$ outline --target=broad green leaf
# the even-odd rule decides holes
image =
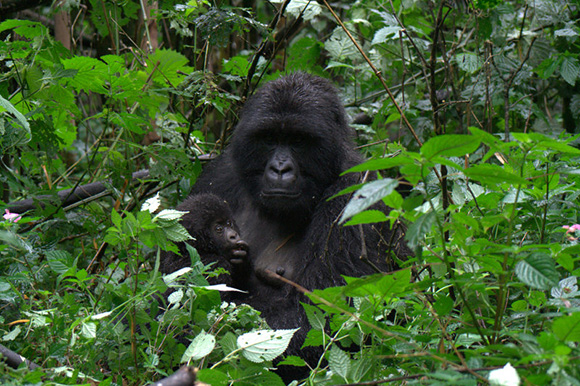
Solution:
[[[302,367],[307,366],[306,362],[301,358],[297,356],[286,356],[283,361],[279,362],[277,365],[286,365],[297,366]]]
[[[224,373],[216,369],[200,369],[196,374],[196,378],[198,381],[208,385],[215,386],[228,386],[230,378]]]
[[[576,312],[571,315],[561,317],[555,320],[554,321],[552,328],[555,334],[559,339],[563,341],[580,342],[580,312]]]
[[[287,5],[286,12],[296,18],[301,17],[306,21],[312,20],[319,15],[322,11],[322,7],[317,2],[313,2],[309,0],[293,0]]]
[[[565,56],[562,59],[560,70],[561,74],[565,81],[569,83],[570,85],[574,86],[580,74],[580,66],[577,59],[572,57]]]
[[[349,221],[344,224],[347,226],[362,224],[366,224],[384,222],[388,220],[387,216],[382,211],[376,210],[368,210],[359,213],[353,216]]]
[[[68,83],[78,91],[92,91],[100,94],[107,95],[108,91],[105,86],[105,82],[109,76],[107,65],[100,60],[94,58],[76,56],[72,58],[63,60],[62,63],[66,70],[77,70],[77,74],[73,77],[68,79]]]
[[[165,232],[166,237],[171,241],[180,242],[194,239],[185,228],[181,224],[177,223],[169,227],[163,228]]]
[[[389,26],[381,28],[376,32],[371,43],[372,45],[381,44],[393,39],[398,39],[400,36],[399,32],[403,30],[400,26],[394,25],[396,26]]]
[[[4,99],[0,94],[0,106],[13,115],[22,127],[22,129],[16,128],[18,130],[18,134],[13,136],[18,138],[13,138],[10,145],[15,146],[22,145],[28,143],[32,138],[29,124],[25,116],[19,111],[6,99]]]
[[[346,380],[349,372],[351,363],[350,358],[347,353],[346,353],[340,349],[334,344],[331,349],[328,355],[328,361],[331,371]]]
[[[398,166],[415,163],[413,159],[404,155],[397,156],[388,158],[372,159],[349,169],[342,174],[344,174],[353,172],[372,171],[388,169]]]
[[[147,60],[146,72],[157,82],[164,85],[168,83],[171,86],[176,87],[186,76],[185,74],[191,73],[194,69],[188,66],[189,60],[182,54],[172,50],[166,49],[159,49],[152,53]]]
[[[341,61],[346,58],[353,57],[359,55],[358,51],[351,40],[341,28],[336,28],[333,32],[329,39],[326,40],[324,45],[325,49],[329,52],[331,57],[336,61]]]
[[[555,263],[551,256],[541,253],[535,253],[517,263],[515,268],[515,272],[520,281],[533,288],[548,290],[553,286],[557,285],[559,276],[556,270]]]
[[[179,219],[184,215],[190,212],[186,211],[180,211],[172,209],[165,209],[158,213],[153,219],[154,222],[158,219],[170,221]]]
[[[173,292],[168,296],[167,300],[170,305],[171,303],[171,305],[180,303],[184,295],[184,294],[183,290],[179,289],[179,290]]]
[[[392,273],[386,274],[381,273],[359,278],[344,277],[347,284],[343,289],[345,295],[352,297],[365,297],[375,295],[385,298],[391,296],[396,296],[404,293],[409,286],[411,279],[411,271],[408,269],[404,269]]]
[[[203,331],[195,337],[186,350],[183,355],[181,359],[181,363],[187,362],[191,360],[197,360],[202,358],[206,356],[212,352],[215,346],[216,341],[214,336]]]
[[[313,329],[324,330],[326,324],[326,320],[325,316],[321,310],[316,307],[312,305],[303,303],[303,306],[307,317],[310,324]]]
[[[503,183],[507,183],[515,185],[527,185],[529,181],[512,173],[505,171],[501,166],[490,164],[481,164],[472,166],[464,170],[465,175],[474,180],[481,182],[481,183],[496,186]]]
[[[431,138],[421,146],[420,152],[425,158],[429,160],[436,156],[451,157],[459,157],[473,152],[480,146],[480,140],[478,137],[471,135],[466,135],[451,134],[447,135],[441,135]]]
[[[247,359],[253,362],[258,363],[275,359],[285,351],[291,339],[298,328],[297,329],[279,330],[264,330],[256,331],[244,334],[238,337],[237,343],[243,354]]]
[[[384,197],[390,194],[398,185],[398,181],[393,179],[387,178],[388,179],[376,180],[368,183],[356,192],[345,208],[345,209],[339,223],[343,223],[347,219],[363,211],[379,201]]]
[[[455,56],[455,60],[461,70],[468,72],[466,73],[472,74],[479,70],[482,67],[483,63],[482,59],[478,55],[471,53],[460,53]]]
[[[285,386],[285,384],[282,380],[279,375],[273,372],[267,371],[262,371],[256,374],[251,376],[251,385],[260,386]]]
[[[405,236],[408,242],[410,248],[415,248],[419,244],[420,240],[424,239],[425,234],[429,233],[436,218],[436,213],[433,211],[429,211],[431,212],[426,213],[419,218],[412,224],[409,227]]]
[[[80,331],[81,336],[82,336],[87,339],[92,339],[96,338],[96,331],[97,327],[96,323],[92,322],[83,322],[81,326],[81,333]]]

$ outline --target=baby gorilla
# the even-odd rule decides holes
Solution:
[[[231,275],[221,275],[216,278],[209,278],[210,285],[221,283],[242,289],[248,285],[247,281],[239,279],[250,278],[251,268],[248,257],[248,244],[240,238],[238,228],[234,221],[230,208],[226,201],[213,194],[197,194],[189,197],[175,209],[188,212],[181,219],[181,224],[194,239],[187,242],[196,249],[204,264],[215,263],[216,267],[221,267],[229,271]],[[161,273],[171,273],[179,269],[191,266],[191,260],[185,243],[177,243],[180,255],[166,251],[161,254],[160,269]]]

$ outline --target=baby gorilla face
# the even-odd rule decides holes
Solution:
[[[246,262],[248,251],[248,246],[246,242],[240,238],[239,234],[234,225],[233,220],[229,219],[218,219],[213,222],[211,226],[211,238],[222,256],[227,259],[233,264],[242,264]]]

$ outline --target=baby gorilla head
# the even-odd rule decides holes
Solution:
[[[239,230],[233,219],[233,215],[227,202],[213,194],[197,194],[189,197],[178,206],[178,210],[188,212],[181,218],[181,223],[193,238],[187,243],[195,247],[200,256],[202,262],[206,265],[212,263],[229,271],[232,275],[236,272],[246,272],[250,267],[248,256],[248,244],[240,238]],[[164,273],[171,273],[177,270],[191,265],[191,259],[184,243],[178,243],[180,255],[170,252],[163,252],[161,258],[160,271]],[[213,284],[221,283],[232,284],[231,278],[221,274],[217,279],[213,278],[209,281]]]
[[[246,242],[239,237],[239,230],[234,222],[232,213],[227,202],[212,194],[197,194],[189,197],[176,208],[182,211],[189,211],[181,218],[181,223],[194,239],[192,243],[204,261],[204,255],[212,254],[221,256],[232,264],[241,264],[245,262],[247,257],[248,247]]]

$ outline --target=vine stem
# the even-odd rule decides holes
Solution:
[[[385,81],[380,71],[375,67],[362,48],[329,4],[327,0],[323,0],[324,4],[331,13],[337,22],[345,32],[369,65],[383,86],[407,127],[415,139],[419,146],[422,146],[422,143],[403,111],[399,105],[396,101],[394,96]]]

